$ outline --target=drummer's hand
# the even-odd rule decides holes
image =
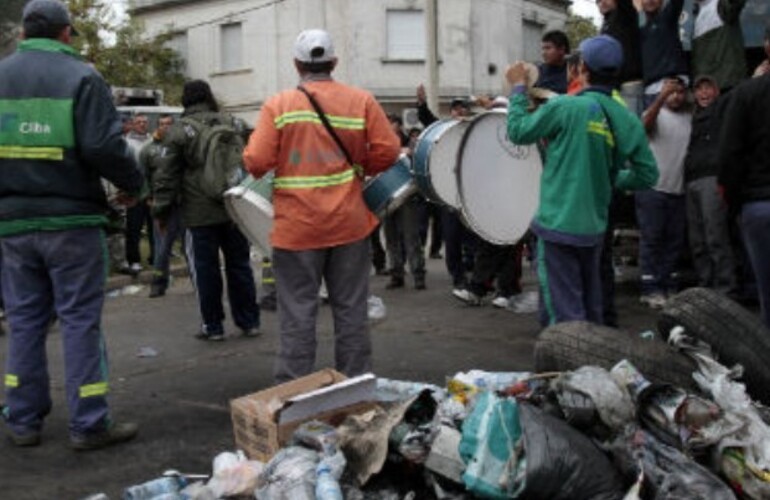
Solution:
[[[418,104],[424,104],[426,101],[426,95],[425,88],[423,84],[419,84],[416,91],[416,96]]]
[[[528,85],[528,73],[526,65],[522,62],[516,62],[508,67],[506,71],[506,79],[509,84],[513,86],[520,85]]]

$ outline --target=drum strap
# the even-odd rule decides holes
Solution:
[[[352,160],[352,158],[327,118],[325,113],[315,98],[311,95],[309,91],[301,85],[296,88],[306,95],[309,101],[313,107],[322,123],[335,142],[336,144],[344,155],[348,163],[360,177],[364,177],[360,167],[355,165]]]

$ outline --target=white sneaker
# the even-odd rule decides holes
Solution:
[[[659,293],[652,293],[650,294],[645,294],[640,297],[640,303],[644,304],[653,309],[662,309],[665,305],[667,300],[663,294]]]
[[[453,296],[469,305],[476,306],[481,305],[481,298],[472,292],[466,289],[454,289],[452,292]]]
[[[494,307],[501,308],[503,309],[508,307],[510,303],[510,299],[506,297],[502,296],[497,296],[491,302]]]
[[[507,309],[512,312],[519,314],[527,314],[537,312],[539,305],[539,296],[537,291],[530,291],[528,292],[524,292],[514,296],[509,301],[509,305]]]
[[[136,262],[134,263],[132,263],[129,268],[131,272],[138,273],[142,271],[143,270],[143,266],[140,263]]]

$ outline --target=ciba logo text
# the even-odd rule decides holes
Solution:
[[[19,127],[19,132],[22,134],[51,134],[51,129],[50,125],[42,123],[34,122],[22,122]]]

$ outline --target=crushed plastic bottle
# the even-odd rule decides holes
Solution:
[[[155,500],[159,497],[177,498],[181,498],[180,491],[187,483],[184,477],[178,476],[173,477],[163,477],[130,487],[125,490],[122,496],[123,500]],[[175,496],[168,497],[169,493]]]
[[[339,482],[333,475],[331,466],[323,460],[316,466],[316,500],[343,500],[343,496]]]

